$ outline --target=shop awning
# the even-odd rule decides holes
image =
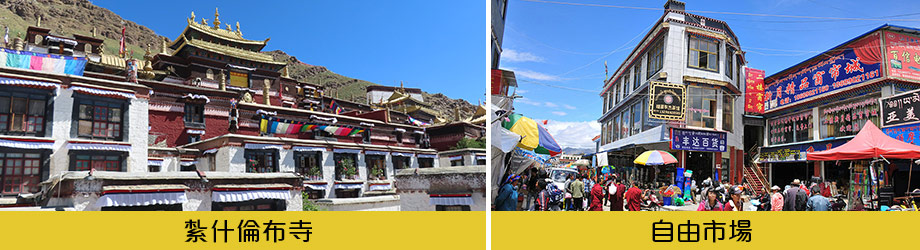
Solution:
[[[97,200],[96,205],[100,207],[137,206],[162,205],[180,204],[187,202],[186,190],[189,188],[184,185],[126,185],[122,186],[103,186],[103,195]]]
[[[334,186],[335,189],[361,189],[363,186],[363,184],[361,183],[335,183]]]
[[[212,191],[212,202],[239,202],[260,199],[277,199],[286,200],[291,197],[290,189],[293,188],[289,185],[285,184],[251,184],[247,185],[215,185]]]
[[[96,150],[111,151],[115,151],[130,152],[131,148],[131,145],[112,144],[90,143],[69,142],[68,149],[73,150]]]
[[[91,95],[95,95],[97,96],[114,98],[127,99],[135,99],[136,97],[134,93],[129,93],[125,92],[108,90],[93,88],[77,86],[72,86],[71,89],[75,92]]]
[[[473,205],[474,203],[472,198],[470,194],[431,194],[429,198],[429,205],[445,205],[449,206],[456,205]]]
[[[326,184],[314,183],[304,183],[303,186],[312,190],[325,190],[326,188]]]
[[[11,78],[4,78],[0,77],[0,85],[10,85],[15,86],[35,88],[42,89],[55,89],[60,86],[56,83],[44,82],[19,79]]]
[[[611,143],[601,146],[599,152],[615,151],[629,146],[644,145],[663,142],[667,142],[669,138],[668,131],[665,125],[660,125],[632,136],[620,139]]]
[[[872,159],[881,157],[895,159],[920,159],[920,146],[909,144],[899,140],[892,138],[883,132],[870,121],[866,123],[857,135],[848,142],[838,147],[825,151],[809,153],[806,154],[807,160],[814,161],[857,160],[864,159]]]

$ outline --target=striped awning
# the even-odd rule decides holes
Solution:
[[[100,207],[140,206],[181,204],[188,201],[186,194],[187,186],[183,185],[128,185],[124,186],[103,186],[103,195],[97,200],[96,205]]]
[[[305,183],[302,185],[306,188],[308,188],[314,190],[325,190],[326,188],[326,184],[319,184],[309,183]]]
[[[314,147],[300,146],[296,146],[292,148],[295,151],[313,151],[322,152],[326,151],[326,148],[322,147]]]
[[[190,166],[195,165],[199,162],[195,161],[181,161],[180,164],[180,166]]]
[[[356,154],[360,154],[361,152],[361,150],[357,149],[350,149],[340,148],[336,148],[332,151],[335,153],[343,153]]]
[[[244,147],[246,149],[283,149],[283,145],[270,144],[250,143],[246,143]]]
[[[0,77],[0,85],[8,85],[26,87],[32,88],[47,89],[55,89],[59,87],[59,84],[55,83],[27,80],[11,78],[4,78]]]
[[[396,152],[391,152],[391,155],[394,156],[408,157],[412,157],[413,155],[412,153]]]
[[[390,153],[383,151],[376,151],[366,150],[365,153],[365,155],[387,155]]]
[[[418,154],[418,158],[437,158],[437,155],[431,154]]]
[[[290,190],[248,190],[244,191],[216,191],[212,192],[212,202],[239,202],[260,199],[277,199],[286,200],[291,197]]]
[[[73,150],[94,150],[113,151],[117,151],[128,152],[132,149],[130,145],[109,144],[91,143],[81,143],[69,142],[68,149]]]
[[[23,149],[52,149],[54,142],[38,141],[28,141],[10,140],[0,139],[0,147],[5,147]]]
[[[86,87],[76,86],[72,86],[71,89],[75,92],[91,95],[106,97],[118,98],[125,99],[134,99],[136,98],[135,94],[126,92],[107,90]]]
[[[451,156],[450,155],[449,160],[453,161],[454,160],[462,160],[463,156],[461,155],[453,155],[455,156]]]
[[[429,205],[446,205],[450,206],[455,205],[473,205],[474,203],[472,198],[470,194],[441,194],[443,195],[436,194],[432,194],[429,198]]]
[[[162,167],[162,166],[164,162],[163,160],[149,160],[148,158],[148,166],[158,166]]]
[[[485,160],[486,158],[486,156],[484,155],[476,155],[476,158],[474,159],[479,160]]]
[[[361,189],[363,185],[364,184],[358,183],[338,183],[334,184],[334,186],[335,189]]]

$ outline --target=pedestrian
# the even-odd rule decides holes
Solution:
[[[783,210],[784,202],[784,198],[778,186],[774,185],[771,189],[772,193],[771,200],[771,211],[781,211]]]
[[[807,196],[804,190],[800,188],[801,184],[799,179],[794,179],[790,186],[786,191],[785,194],[783,211],[804,211],[807,200]]]
[[[631,183],[631,187],[628,190],[625,195],[626,200],[629,211],[640,211],[641,207],[642,197],[642,191],[634,184],[636,183]]]
[[[574,178],[572,182],[569,185],[569,191],[572,195],[573,209],[577,211],[582,211],[585,194],[584,189],[584,183],[578,178]]]
[[[701,184],[703,185],[700,188],[698,199],[697,199],[700,203],[705,202],[708,198],[708,192],[713,188],[712,183],[710,178],[706,178],[708,179],[703,180]]]
[[[723,206],[718,196],[721,190],[715,191],[719,189],[718,187],[713,190],[709,190],[706,194],[706,200],[701,201],[697,211],[721,211]]]
[[[575,180],[575,176],[574,174],[570,174],[564,184],[563,190],[565,191],[564,204],[564,210],[569,211],[573,210],[573,203],[572,194],[570,191],[570,187],[571,183]]]
[[[696,203],[696,199],[695,198],[698,193],[697,185],[696,180],[691,180],[690,191],[690,198],[691,202]]]
[[[613,201],[611,202],[611,206],[610,211],[624,211],[624,202],[626,190],[626,186],[622,183],[622,179],[616,178],[615,193],[613,197]]]
[[[729,197],[726,204],[724,204],[723,211],[743,211],[743,202],[741,197],[743,190],[741,186],[735,185],[730,188],[728,192]]]
[[[584,185],[584,190],[583,190],[585,195],[583,203],[583,208],[582,206],[581,210],[585,210],[589,207],[588,206],[592,201],[591,199],[593,198],[590,194],[593,187],[595,183],[592,179],[585,174],[582,174],[582,181]]]
[[[806,211],[830,211],[830,207],[831,205],[828,199],[821,194],[821,189],[817,186],[813,186],[811,191],[812,195],[808,200],[806,207]]]
[[[591,198],[589,207],[589,211],[603,211],[603,197],[605,196],[604,191],[604,185],[599,182],[594,184],[590,192]]]
[[[512,174],[508,178],[505,183],[500,190],[496,198],[495,203],[497,211],[514,211],[517,206],[517,196],[518,198],[517,186],[520,180],[520,176]]]
[[[537,180],[536,186],[541,190],[535,196],[534,207],[533,211],[549,211],[549,206],[551,195],[546,188],[546,181],[542,180]]]

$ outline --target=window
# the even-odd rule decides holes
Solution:
[[[627,108],[621,113],[621,117],[620,119],[621,123],[620,132],[620,138],[625,138],[629,137],[630,127],[630,113],[628,108]]]
[[[157,165],[148,165],[148,172],[160,172],[161,168],[161,166]]]
[[[620,84],[616,83],[613,84],[615,85],[613,89],[614,100],[613,104],[615,105],[619,103],[620,99]]]
[[[618,140],[620,137],[620,114],[616,114],[614,117],[613,122],[612,131],[610,131],[611,142],[614,141]]]
[[[360,179],[359,174],[357,167],[357,155],[348,153],[335,153],[333,157],[335,162],[335,180],[356,180]]]
[[[322,153],[317,151],[295,151],[294,154],[295,168],[295,172],[303,176],[305,180],[316,181],[320,181],[324,179],[323,175],[322,166]]]
[[[612,109],[613,109],[614,102],[614,98],[613,93],[615,87],[613,86],[611,86],[607,94],[607,100],[608,104],[607,105],[607,109],[608,111]]]
[[[626,98],[630,92],[628,81],[628,76],[624,76],[622,79],[621,84],[621,100],[625,101],[627,99]]]
[[[692,86],[688,88],[688,93],[690,100],[689,108],[690,110],[689,125],[698,127],[715,128],[716,102],[717,98],[715,89],[695,87]]]
[[[641,57],[639,57],[633,68],[633,89],[638,89],[641,84],[640,78],[641,68]]]
[[[723,113],[722,122],[723,120],[722,126],[722,130],[729,132],[733,132],[733,110],[734,102],[735,98],[727,92],[723,92],[723,107],[722,109]]]
[[[607,103],[608,95],[606,94],[604,94],[603,99],[603,112],[606,113],[608,109]]]
[[[411,157],[399,156],[392,156],[392,163],[394,167],[396,170],[408,168],[411,166]]]
[[[191,127],[202,128],[204,127],[204,113],[203,115],[204,105],[202,104],[186,103],[184,107],[185,112],[184,117],[184,121],[186,124],[186,126],[191,125],[197,125]]]
[[[646,74],[647,72],[646,78],[651,78],[655,74],[662,69],[663,63],[663,43],[664,39],[661,39],[650,48],[648,54],[647,65]]]
[[[807,141],[811,141],[813,137],[812,112],[809,108],[809,110],[795,114],[775,118],[768,120],[769,135],[770,145]]]
[[[97,100],[85,98],[80,98],[77,107],[77,133],[79,137],[108,140],[122,140],[123,110],[124,102],[113,102]]]
[[[879,96],[877,95],[859,99],[855,101],[834,103],[821,107],[819,111],[820,116],[820,132],[821,138],[848,136],[857,134],[866,122],[870,121],[875,124],[879,124],[879,104],[878,100]]]
[[[725,75],[731,78],[733,74],[734,62],[734,51],[731,47],[727,46],[727,50],[725,64]]]
[[[689,41],[689,53],[688,66],[690,67],[713,71],[718,71],[718,44],[715,40],[707,38],[701,36],[691,35]]]
[[[370,143],[371,141],[371,132],[372,130],[368,128],[367,130],[366,128],[364,133],[362,133],[362,142],[365,143]]]
[[[396,143],[398,144],[402,144],[403,142],[403,133],[399,131],[394,131]]]
[[[470,206],[466,205],[436,205],[436,211],[470,211]]]
[[[418,158],[419,164],[419,168],[432,168],[434,165],[434,159],[432,158]]]
[[[365,155],[365,160],[367,171],[367,175],[369,180],[386,180],[385,156],[381,155]]]
[[[486,160],[484,155],[482,156],[477,155],[476,158],[476,165],[486,165]]]
[[[464,166],[463,161],[462,157],[459,159],[450,160],[451,167],[452,166]]]
[[[188,143],[193,143],[197,142],[201,140],[201,135],[193,134],[189,134],[188,137]]]
[[[181,163],[180,164],[180,171],[186,172],[197,171],[197,168],[196,163],[191,162],[187,163],[183,162]]]
[[[2,193],[5,194],[31,193],[38,192],[40,188],[41,176],[40,172],[42,155],[39,153],[20,153],[0,153],[0,175],[0,183],[2,183]]]
[[[71,151],[72,162],[71,171],[87,171],[94,168],[97,171],[124,171],[123,165],[124,165],[125,154],[120,152],[94,151]]]
[[[27,92],[10,91],[6,90],[0,92],[0,134],[30,135],[37,136],[44,136],[45,110],[47,95],[33,94],[31,91]]]
[[[278,151],[275,149],[245,149],[244,153],[244,157],[246,161],[246,173],[267,173],[278,172]]]
[[[638,102],[633,105],[632,110],[632,130],[630,134],[633,135],[637,134],[641,132],[642,132],[642,120],[644,111],[643,110],[643,102]]]

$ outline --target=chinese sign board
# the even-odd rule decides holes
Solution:
[[[891,32],[885,32],[885,43],[888,61],[887,64],[890,76],[920,80],[920,38],[913,36]]]
[[[916,115],[920,114],[920,94],[918,90],[880,99],[881,105],[881,126],[886,127],[909,124],[920,122],[920,118]]]
[[[745,95],[745,113],[762,114],[764,113],[764,83],[765,71],[751,68],[746,68],[745,75],[746,88]]]
[[[661,82],[651,82],[649,90],[649,117],[654,119],[669,120],[683,120],[686,107],[686,89],[684,85]]]
[[[727,133],[715,131],[694,130],[678,128],[671,128],[671,144],[670,148],[674,150],[702,151],[713,152],[725,152],[727,147]]]
[[[846,143],[850,139],[839,139],[837,140],[825,141],[777,147],[762,148],[760,154],[760,162],[787,162],[806,161],[806,153],[811,152],[815,152],[827,150],[837,147]]]
[[[881,51],[878,47],[879,41],[878,32],[850,44],[845,47],[826,52],[827,56],[807,66],[800,67],[789,73],[772,77],[765,81],[765,110],[770,111],[816,97],[826,93],[856,85],[874,79],[882,78],[881,63],[882,58]]]
[[[885,128],[881,129],[884,133],[893,138],[912,144],[916,145],[920,145],[920,124],[907,124],[909,125],[904,125]]]

